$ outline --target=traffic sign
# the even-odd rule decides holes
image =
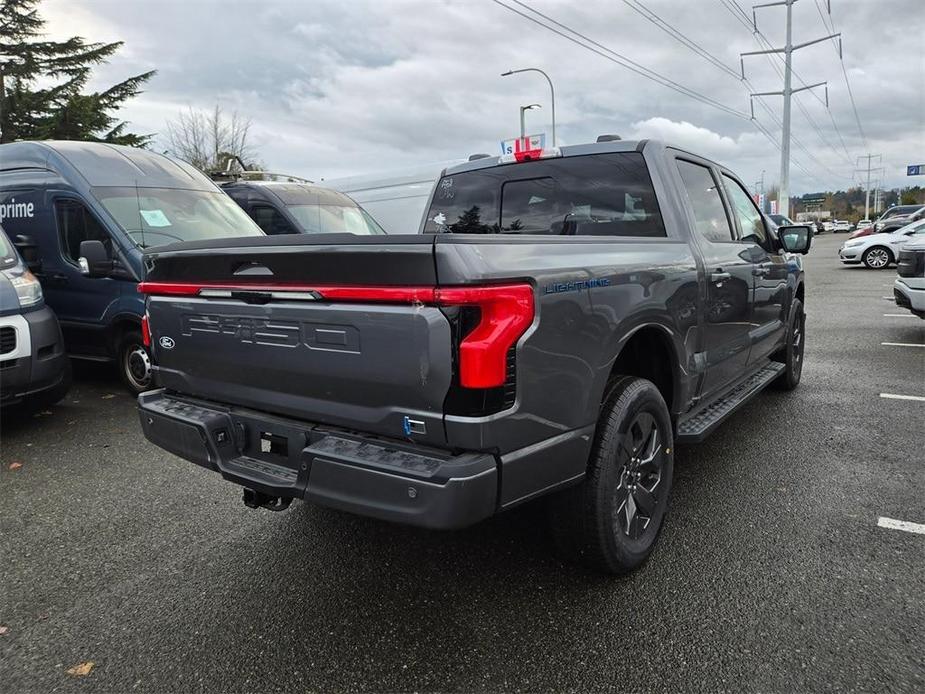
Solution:
[[[916,165],[907,165],[907,176],[912,176],[925,175],[925,164],[920,164]]]

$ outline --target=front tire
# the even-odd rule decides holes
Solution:
[[[550,499],[549,516],[554,543],[563,557],[602,572],[620,574],[634,570],[644,563],[651,553],[663,524],[670,494],[673,470],[673,438],[671,421],[665,401],[654,384],[642,378],[622,377],[613,383],[602,407],[585,478],[581,484],[558,493]]]
[[[794,298],[791,308],[787,332],[787,342],[784,348],[773,356],[772,359],[785,364],[785,370],[774,380],[774,386],[781,390],[791,391],[798,386],[801,379],[805,342],[805,315],[802,303],[799,299]]]
[[[127,389],[135,395],[139,394],[153,387],[150,356],[144,346],[140,329],[130,328],[122,333],[117,343],[116,348],[120,377]]]
[[[875,246],[866,250],[862,256],[862,260],[865,266],[870,269],[884,269],[888,267],[893,260],[891,252],[886,248],[879,246]]]

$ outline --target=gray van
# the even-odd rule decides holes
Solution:
[[[142,250],[181,241],[263,235],[259,227],[203,174],[184,162],[142,149],[98,143],[69,141],[13,142],[0,145],[0,221],[41,284],[47,302],[57,315],[71,357],[117,363],[121,377],[130,391],[141,392],[151,386],[150,362],[142,328],[144,302],[136,287],[142,275]]]

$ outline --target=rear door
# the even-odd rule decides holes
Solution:
[[[704,264],[704,304],[701,347],[706,359],[706,369],[701,388],[702,396],[709,396],[744,374],[749,355],[753,290],[752,272],[754,261],[747,248],[737,240],[732,219],[725,205],[716,173],[708,163],[685,157],[677,157],[676,162],[687,201],[687,209],[694,239],[700,249]]]

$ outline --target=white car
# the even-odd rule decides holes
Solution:
[[[862,219],[857,223],[856,228],[861,229],[871,226],[873,223],[873,221],[869,219]]]
[[[873,269],[882,269],[897,261],[901,246],[914,239],[925,238],[925,219],[907,225],[891,233],[874,234],[867,236],[846,241],[839,251],[839,257],[844,264],[854,264],[863,263],[867,267]]]
[[[822,230],[828,232],[833,232],[836,224],[832,221],[824,221],[822,224]]]
[[[832,231],[835,233],[842,232],[849,232],[853,230],[851,223],[845,220],[834,220]]]

